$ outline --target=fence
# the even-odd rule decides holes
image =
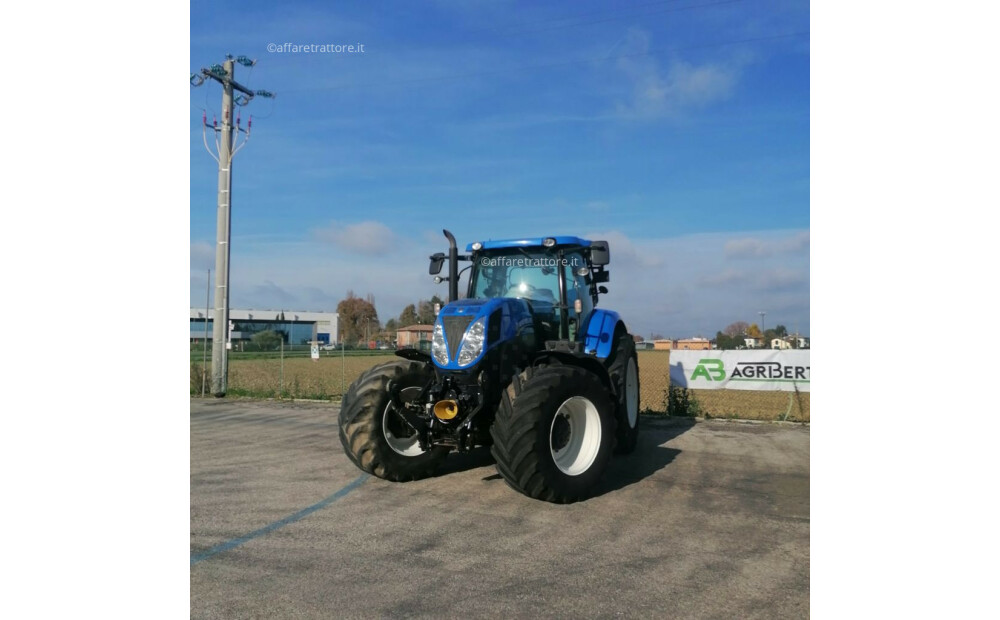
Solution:
[[[398,359],[391,351],[320,351],[320,360],[310,360],[310,350],[306,347],[282,352],[230,352],[228,390],[229,395],[265,398],[290,398],[339,399],[351,383],[367,369],[377,364]],[[809,392],[772,392],[723,389],[719,390],[685,389],[670,385],[670,351],[639,351],[640,407],[643,412],[687,416],[768,420],[809,421]],[[201,351],[191,351],[191,395],[199,395],[202,391]]]

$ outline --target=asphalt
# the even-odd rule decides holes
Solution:
[[[532,500],[512,490],[497,476],[487,450],[450,457],[441,476],[413,483],[391,483],[364,475],[344,456],[337,434],[337,406],[325,404],[193,399],[191,403],[191,617],[196,618],[544,617],[799,618],[809,616],[809,427],[796,425],[642,418],[639,445],[634,455],[615,458],[594,498],[565,507]]]

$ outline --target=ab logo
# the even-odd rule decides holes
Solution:
[[[710,381],[721,381],[725,379],[724,365],[721,359],[701,359],[693,372],[691,376],[691,381],[701,376]]]

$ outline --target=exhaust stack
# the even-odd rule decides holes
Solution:
[[[443,232],[450,245],[448,259],[448,273],[449,303],[458,299],[458,251],[455,237],[446,228]]]

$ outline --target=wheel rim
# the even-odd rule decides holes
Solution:
[[[387,443],[392,450],[399,454],[409,457],[419,456],[425,452],[420,446],[416,432],[409,428],[392,407],[390,402],[384,411],[382,421],[383,433]],[[404,402],[416,398],[422,390],[418,387],[402,388],[399,393],[399,401]]]
[[[639,399],[638,382],[636,362],[634,358],[630,358],[627,365],[625,391],[628,422],[630,428],[635,428],[638,417],[638,403]]]
[[[600,449],[602,432],[600,414],[592,402],[583,396],[574,396],[562,403],[553,418],[550,428],[550,451],[554,462],[561,472],[570,476],[580,475],[588,470],[595,460]]]

